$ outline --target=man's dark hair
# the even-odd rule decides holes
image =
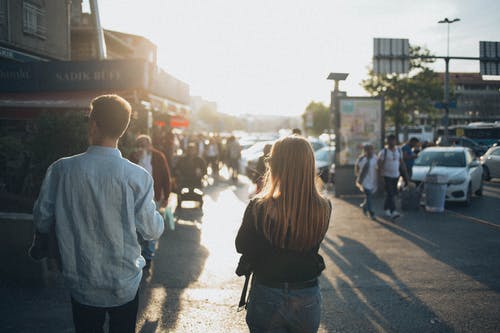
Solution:
[[[292,134],[298,135],[302,135],[302,131],[298,128],[293,128],[292,130]]]
[[[409,141],[414,143],[418,143],[419,141],[419,139],[415,137],[411,137]]]
[[[131,113],[131,106],[125,99],[117,95],[111,94],[107,95],[101,95],[92,100],[91,104],[90,119],[95,121],[99,129],[104,136],[111,138],[118,138],[122,136],[129,124]]]
[[[387,141],[391,140],[395,140],[396,138],[397,137],[393,134],[389,134],[387,137]]]

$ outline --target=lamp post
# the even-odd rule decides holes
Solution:
[[[459,18],[451,19],[446,18],[437,22],[440,23],[447,23],[447,55],[445,58],[445,66],[444,89],[444,105],[445,109],[444,126],[444,140],[445,144],[448,144],[449,130],[448,132],[449,120],[449,59],[450,61],[449,52],[449,42],[450,24],[461,20]]]
[[[330,121],[329,125],[330,131],[329,145],[331,149],[331,140],[332,128],[335,135],[335,151],[339,151],[340,147],[340,134],[339,136],[340,128],[340,105],[338,96],[339,94],[339,81],[345,80],[349,74],[347,73],[329,73],[327,80],[334,80],[334,89],[331,93],[330,106]],[[340,165],[339,160],[339,154],[335,152],[334,156],[334,162],[336,167]],[[328,177],[329,184],[331,180],[330,177],[331,159],[329,160]]]

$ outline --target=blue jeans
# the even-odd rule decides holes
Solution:
[[[145,241],[144,239],[141,244],[142,251],[141,252],[142,256],[147,260],[152,260],[155,254],[155,249],[157,242],[157,240]]]
[[[395,197],[396,197],[398,192],[397,188],[398,178],[400,177],[393,178],[384,176],[385,187],[386,195],[384,203],[384,210],[390,210],[391,213],[395,211],[396,209]]]
[[[297,289],[291,290],[266,287],[255,281],[250,292],[246,318],[247,323],[251,333],[267,332],[274,333],[317,332],[320,323],[321,307],[321,296],[319,286],[301,289]]]
[[[364,189],[365,199],[362,205],[364,213],[365,212],[369,212],[372,217],[374,214],[372,203],[373,190],[365,188],[362,189]]]

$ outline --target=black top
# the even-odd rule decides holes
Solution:
[[[264,212],[262,207],[254,214],[255,200],[252,200],[247,207],[235,242],[237,252],[242,254],[244,259],[249,263],[257,280],[264,282],[298,282],[311,280],[319,276],[325,267],[323,259],[318,253],[321,241],[311,249],[304,251],[298,251],[287,249],[281,249],[274,246],[266,238],[260,227],[256,227],[255,219],[257,218],[257,225],[261,226],[264,216]]]

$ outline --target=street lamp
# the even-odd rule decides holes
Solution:
[[[444,126],[444,140],[445,144],[448,144],[449,130],[448,132],[449,120],[449,59],[450,61],[449,54],[449,40],[450,24],[461,20],[459,18],[455,18],[451,20],[447,18],[444,19],[437,22],[440,23],[447,23],[447,55],[445,58],[445,67],[444,90],[444,105],[445,109]]]
[[[444,19],[437,22],[440,23],[447,23],[447,57],[449,57],[449,40],[450,28],[450,24],[460,21],[460,19],[459,18],[455,18],[451,20],[447,18]]]
[[[330,106],[330,121],[329,128],[332,129],[332,115],[335,122],[333,126],[335,135],[335,151],[337,152],[340,148],[340,137],[339,133],[340,129],[340,105],[338,97],[339,89],[339,81],[345,80],[349,74],[347,73],[330,73],[327,78],[327,80],[334,80],[334,89],[331,93]],[[334,157],[335,166],[337,167],[340,165],[339,160],[339,154],[335,152]],[[329,160],[328,177],[329,184],[331,180],[330,178],[331,160]],[[331,129],[330,131],[329,145],[331,148]]]

